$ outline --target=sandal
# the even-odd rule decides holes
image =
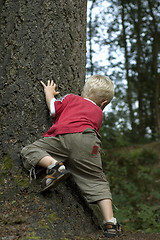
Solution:
[[[58,162],[53,168],[49,169],[47,169],[47,175],[42,181],[41,186],[41,190],[39,191],[43,192],[51,188],[56,188],[59,183],[63,181],[69,177],[70,173],[68,170],[59,171],[59,166],[60,168],[63,164],[62,162]]]

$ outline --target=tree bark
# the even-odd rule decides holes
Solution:
[[[10,0],[6,1],[1,1],[1,16],[0,27],[1,31],[0,42],[0,48],[1,52],[0,61],[0,92],[1,98],[0,102],[1,112],[1,155],[9,153],[13,159],[17,159],[17,154],[20,150],[22,146],[34,141],[37,137],[41,137],[41,133],[47,130],[51,122],[48,118],[48,112],[45,103],[42,88],[40,84],[40,80],[45,81],[53,79],[57,84],[62,95],[71,92],[79,94],[83,86],[85,77],[86,54],[86,0],[77,1],[63,0],[58,0],[54,1],[48,0],[25,1],[15,0],[13,1]]]

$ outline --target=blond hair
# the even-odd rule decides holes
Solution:
[[[111,80],[111,79],[106,76],[96,75],[92,75],[94,76],[89,77],[84,86],[83,89],[81,96],[84,98],[87,98],[93,101],[98,105],[99,105],[105,100],[107,100],[108,104],[111,101],[114,95],[114,86]]]

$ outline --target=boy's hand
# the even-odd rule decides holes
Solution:
[[[49,109],[50,111],[50,105],[52,97],[53,98],[61,92],[58,92],[54,89],[56,89],[56,85],[53,80],[51,81],[49,80],[46,86],[42,80],[41,83],[44,88],[44,91],[46,99],[46,102]]]
[[[47,84],[46,86],[42,80],[41,83],[44,88],[44,91],[45,95],[49,95],[50,97],[54,97],[60,93],[61,92],[58,92],[54,89],[56,89],[56,85],[53,80],[50,81],[49,79]]]

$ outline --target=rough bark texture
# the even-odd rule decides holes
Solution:
[[[1,205],[0,214],[0,226],[1,224],[0,236],[4,239],[61,239],[67,236],[71,237],[84,235],[97,229],[92,212],[77,190],[71,177],[67,183],[62,184],[54,191],[43,195],[38,192],[41,176],[38,181],[35,181],[29,184],[28,177],[20,166],[19,154],[22,147],[32,142],[41,137],[42,132],[45,132],[51,124],[40,80],[46,81],[53,79],[57,84],[62,95],[71,92],[79,94],[84,83],[85,74],[86,12],[86,0],[36,0],[32,1],[28,0],[0,0],[0,35],[0,103],[0,123],[1,147],[0,151],[1,157],[0,168],[1,166],[0,181],[0,201]]]
[[[2,144],[1,155],[9,153],[13,159],[17,159],[17,154],[22,146],[34,141],[37,137],[41,137],[41,133],[47,130],[50,123],[48,116],[48,112],[45,104],[42,87],[40,85],[40,80],[46,81],[52,79],[56,82],[62,95],[71,92],[79,94],[84,82],[85,72],[85,58],[86,22],[86,0],[74,1],[76,0],[55,0],[37,0],[33,1],[23,0],[6,1],[0,0],[1,15],[0,20],[1,33],[0,40],[0,93],[1,97],[0,101],[1,113],[1,141]]]

